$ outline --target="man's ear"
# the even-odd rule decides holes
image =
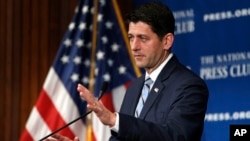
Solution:
[[[165,51],[166,50],[170,50],[170,48],[171,48],[174,41],[174,35],[171,33],[167,33],[163,38],[163,43]]]

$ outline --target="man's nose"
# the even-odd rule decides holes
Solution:
[[[134,39],[134,40],[130,42],[130,45],[132,50],[136,50],[140,49],[140,44],[138,40],[139,39]]]

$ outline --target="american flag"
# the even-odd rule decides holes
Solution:
[[[115,0],[99,0],[96,4],[94,0],[80,0],[75,12],[73,19],[69,26],[53,64],[50,68],[39,97],[36,104],[33,108],[19,141],[27,141],[38,140],[77,118],[87,112],[85,101],[81,99],[76,89],[79,82],[90,89],[97,98],[103,81],[109,82],[108,89],[100,101],[112,111],[119,111],[121,103],[127,87],[140,73],[132,61],[127,48],[128,44],[125,39],[124,28],[121,23],[121,17],[119,13],[119,9]],[[88,136],[86,119],[82,119],[62,130],[59,133],[70,138],[77,136],[82,140],[95,141],[107,141],[110,135],[110,131],[108,127],[102,125],[93,113],[91,120],[91,137]],[[96,10],[95,6],[99,7]]]

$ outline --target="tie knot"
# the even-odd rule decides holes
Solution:
[[[144,84],[148,86],[150,86],[153,82],[151,78],[149,77],[145,80]]]

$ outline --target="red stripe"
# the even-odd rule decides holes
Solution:
[[[41,116],[43,118],[47,125],[51,130],[52,131],[54,131],[58,129],[64,125],[66,124],[64,120],[63,119],[60,114],[55,107],[53,103],[44,90],[42,90],[40,94],[40,96],[36,104],[37,109]],[[69,127],[67,127],[65,128],[59,132],[59,134],[64,135],[70,138],[73,138],[75,136],[72,131],[71,131]]]
[[[113,104],[112,93],[105,93],[101,99],[101,100],[103,104],[103,106],[104,104],[106,108],[108,108],[111,112],[115,112],[114,105]],[[126,89],[127,89],[132,82],[133,81],[130,81],[124,84],[124,85]]]
[[[102,102],[104,106],[110,110],[110,111],[115,112],[112,100],[112,93],[105,93],[101,99]]]
[[[127,89],[133,81],[130,81],[124,84],[124,85],[126,88]]]
[[[33,141],[33,139],[29,132],[28,132],[26,128],[25,128],[22,133],[21,137],[20,137],[19,141]]]

